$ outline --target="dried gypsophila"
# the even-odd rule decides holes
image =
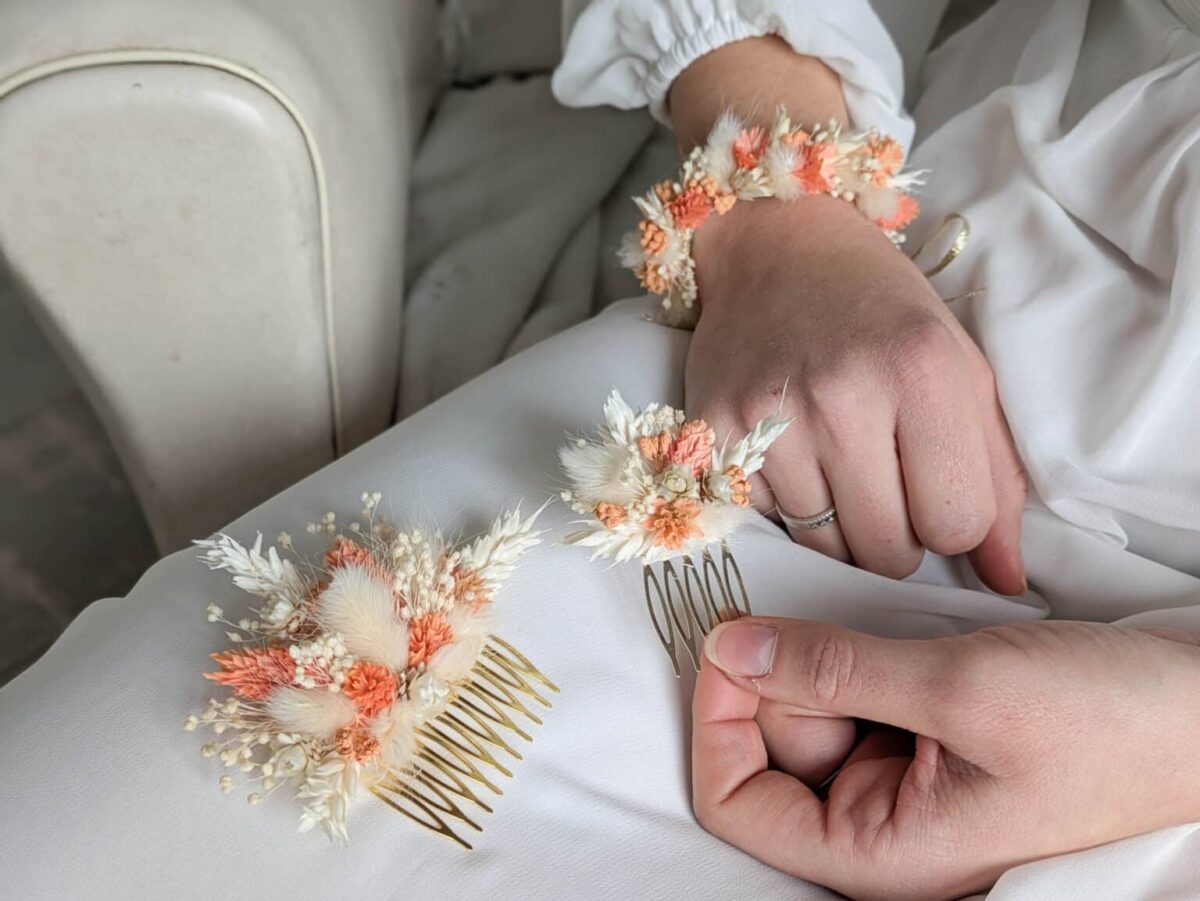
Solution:
[[[363,493],[361,518],[340,534],[333,512],[308,525],[308,533],[332,538],[319,564],[288,560],[274,547],[263,552],[261,533],[249,549],[225,534],[197,543],[206,566],[231,573],[235,585],[265,602],[235,623],[216,604],[207,606],[207,620],[223,624],[236,648],[211,655],[219,669],[204,676],[232,690],[232,697],[210,700],[204,710],[185,719],[185,728],[210,727],[218,738],[201,747],[204,757],[215,757],[254,786],[247,801],[254,805],[287,784],[303,804],[299,830],[321,826],[334,841],[348,841],[347,818],[350,802],[360,789],[391,788],[422,808],[419,783],[412,792],[402,782],[422,765],[422,727],[438,722],[479,674],[482,657],[509,674],[516,668],[554,690],[520,655],[502,657],[489,647],[492,597],[542,533],[532,529],[541,509],[524,518],[517,509],[498,518],[487,533],[459,547],[450,547],[440,532],[397,531],[377,512],[379,493]],[[424,816],[408,815],[425,826],[455,838],[436,811],[437,828]],[[435,810],[448,810],[435,784],[430,784]],[[228,773],[218,780],[222,791],[233,791],[234,777]],[[291,537],[282,532],[278,545],[291,552]]]
[[[724,542],[741,526],[756,515],[749,502],[750,476],[761,469],[765,452],[793,421],[776,415],[766,417],[742,440],[718,447],[713,430],[700,420],[688,420],[682,411],[656,403],[635,412],[615,389],[604,406],[605,422],[594,439],[581,437],[560,449],[559,456],[570,486],[561,497],[575,512],[586,515],[582,529],[567,535],[566,543],[592,548],[592,558],[637,559],[648,565],[702,551],[707,545]]]

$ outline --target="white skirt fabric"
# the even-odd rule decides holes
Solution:
[[[965,256],[933,281],[944,297],[986,286],[986,294],[961,303],[961,316],[991,360],[1034,493],[1024,519],[1024,553],[1033,593],[1019,601],[982,592],[962,561],[930,558],[909,583],[889,582],[800,548],[764,519],[739,536],[736,547],[756,612],[834,621],[879,634],[916,637],[959,633],[994,623],[1054,616],[1200,629],[1200,302],[1200,113],[1200,41],[1182,12],[1149,0],[1005,0],[927,61],[913,162],[932,169],[923,230],[953,210],[969,217],[974,234]],[[242,597],[184,552],[155,565],[128,597],[103,601],[86,610],[43,660],[0,692],[0,807],[7,829],[0,853],[5,895],[21,898],[393,897],[398,898],[824,898],[830,894],[771,870],[704,834],[691,816],[688,765],[690,679],[676,679],[646,616],[639,568],[589,564],[582,551],[549,544],[533,552],[498,600],[498,629],[563,689],[469,853],[422,831],[369,796],[351,812],[351,846],[335,848],[318,835],[295,835],[297,808],[279,794],[257,809],[216,789],[221,769],[199,755],[200,737],[182,731],[182,719],[208,696],[207,654],[224,646],[222,631],[203,620],[208,602],[234,612]],[[241,541],[297,528],[326,510],[353,512],[362,490],[380,490],[391,518],[471,533],[515,501],[538,504],[559,487],[554,451],[565,433],[590,427],[613,386],[634,403],[680,402],[687,335],[646,322],[652,304],[633,300],[518,355],[231,525],[228,531]],[[1200,897],[1200,830],[1191,825],[1020,868],[1005,875],[990,894],[996,899]],[[556,537],[568,531],[569,511],[552,505],[544,519]]]
[[[156,564],[127,598],[104,600],[87,609],[40,662],[0,692],[0,804],[7,829],[0,856],[6,896],[17,898],[531,898],[825,898],[833,895],[769,869],[705,834],[691,814],[688,765],[690,677],[677,680],[646,615],[639,567],[588,563],[585,552],[550,542],[532,552],[497,600],[498,630],[562,688],[533,738],[469,852],[424,831],[368,795],[352,808],[350,846],[336,848],[318,833],[296,835],[297,807],[280,791],[258,808],[217,790],[222,767],[198,753],[203,737],[182,730],[182,718],[209,697],[207,654],[225,645],[221,628],[205,622],[205,605],[215,602],[233,615],[247,598],[184,551]],[[541,503],[557,485],[555,450],[566,432],[589,428],[614,385],[633,403],[679,402],[687,335],[645,321],[653,305],[633,300],[521,354],[229,526],[228,532],[243,542],[297,528],[328,510],[352,513],[362,490],[380,490],[391,518],[473,533],[506,505]],[[1045,617],[1051,605],[1043,598],[1006,599],[978,590],[962,562],[930,557],[912,582],[896,583],[849,567],[797,546],[763,519],[740,535],[735,546],[755,612],[833,621],[880,634],[911,637],[957,634],[989,624]],[[1140,897],[1152,889],[1179,889],[1176,896],[1200,895],[1200,836],[1193,826],[1022,868],[1003,877],[995,898]],[[1128,551],[1042,513],[1030,512],[1026,554],[1033,584],[1055,583],[1064,569],[1081,595],[1145,564]],[[543,515],[552,539],[565,535],[573,514],[556,504]],[[318,538],[297,535],[301,550],[319,551]],[[1184,612],[1200,628],[1200,606]]]

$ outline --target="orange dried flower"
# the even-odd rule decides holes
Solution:
[[[745,507],[750,505],[749,495],[751,488],[751,484],[740,466],[731,466],[722,473],[730,479],[730,489],[731,495],[730,499],[736,506]]]
[[[478,571],[470,568],[456,567],[453,572],[454,585],[453,594],[456,604],[471,604],[477,606],[491,602],[490,593],[486,588],[484,581]]]
[[[709,176],[703,176],[703,177],[690,179],[687,184],[689,190],[698,190],[710,199],[716,198],[720,193],[715,177]]]
[[[368,548],[346,537],[338,537],[325,553],[326,568],[332,571],[347,565],[359,565],[371,575],[391,587],[391,576],[387,569]]]
[[[888,136],[870,135],[867,140],[867,150],[870,155],[877,163],[877,167],[872,176],[873,183],[881,187],[886,186],[889,179],[895,175],[903,164],[904,154],[900,145],[895,139]]]
[[[641,233],[640,242],[642,247],[649,256],[656,256],[665,248],[667,241],[666,232],[659,226],[648,220],[642,220],[638,226]]]
[[[686,541],[701,534],[695,522],[701,510],[700,502],[692,499],[681,498],[668,502],[660,497],[655,502],[654,512],[643,522],[644,527],[655,534],[654,545],[677,551]]]
[[[723,215],[733,208],[737,202],[737,198],[735,194],[731,193],[723,193],[716,195],[713,199],[714,211],[719,215]]]
[[[264,700],[275,688],[290,684],[295,674],[296,664],[284,647],[271,647],[214,653],[210,658],[220,666],[220,671],[204,673],[204,677],[231,688],[235,696],[250,700]]]
[[[702,420],[692,420],[684,423],[677,438],[672,442],[666,456],[669,463],[690,469],[693,475],[698,477],[711,466],[713,443],[713,436],[706,422]]]
[[[802,188],[808,194],[826,194],[831,188],[831,181],[834,175],[834,159],[836,155],[836,148],[829,142],[819,144],[807,144],[801,148],[799,163],[792,174],[800,180]]]
[[[754,127],[740,132],[733,145],[733,154],[735,163],[738,168],[744,170],[754,168],[761,160],[765,152],[767,144],[767,136],[765,130],[760,127]]]
[[[901,230],[905,228],[919,215],[920,209],[919,203],[911,196],[904,194],[899,194],[896,209],[892,216],[875,219],[875,224],[879,227],[886,230]]]
[[[638,448],[644,459],[656,467],[660,467],[666,463],[673,439],[668,431],[664,431],[657,436],[642,436],[637,439]]]
[[[668,180],[655,184],[653,189],[656,196],[662,203],[668,204],[675,199],[676,195],[673,183]]]
[[[713,203],[699,187],[690,189],[670,203],[668,207],[676,227],[682,230],[689,230],[697,228],[706,220],[713,210]]]
[[[612,529],[618,526],[628,518],[628,512],[626,508],[620,505],[607,502],[601,502],[595,508],[594,515],[606,528]]]
[[[409,657],[408,664],[410,668],[426,662],[441,648],[453,640],[453,632],[443,613],[434,613],[415,618],[409,624]]]
[[[782,136],[781,141],[785,144],[794,148],[800,148],[809,140],[810,136],[806,131],[799,129]]]
[[[369,719],[377,715],[391,706],[395,699],[399,688],[399,683],[395,674],[385,666],[364,661],[359,661],[346,671],[341,692],[354,703],[361,717]]]
[[[646,290],[655,294],[666,294],[669,289],[669,283],[659,270],[658,266],[651,263],[645,263],[634,268],[634,274]]]
[[[341,756],[346,759],[361,763],[366,762],[378,756],[380,749],[380,742],[372,735],[356,725],[340,728],[335,737],[335,751]]]

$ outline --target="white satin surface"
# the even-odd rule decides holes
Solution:
[[[233,614],[247,598],[184,551],[154,566],[129,596],[91,605],[40,662],[0,692],[0,809],[9,828],[0,855],[7,896],[25,898],[379,897],[384,898],[825,898],[833,895],[767,868],[705,834],[691,815],[688,764],[690,678],[676,679],[647,618],[638,567],[587,563],[583,551],[556,545],[573,514],[556,504],[543,515],[550,541],[533,551],[497,600],[498,630],[562,687],[503,791],[470,854],[422,830],[368,796],[351,811],[351,846],[334,848],[320,834],[295,835],[297,807],[281,792],[256,809],[216,788],[222,768],[198,754],[203,736],[182,731],[182,718],[209,697],[207,654],[225,644],[220,627],[204,622],[204,605],[215,602]],[[289,530],[303,550],[319,549],[301,526],[327,509],[351,514],[361,490],[382,490],[389,516],[468,533],[483,528],[498,509],[519,502],[539,504],[557,485],[555,450],[565,432],[587,429],[614,384],[634,403],[680,402],[687,334],[646,322],[652,303],[631,300],[517,356],[232,524],[227,531],[243,542]],[[875,633],[901,637],[937,636],[1045,616],[1054,600],[1001,598],[980,590],[962,561],[930,557],[912,582],[897,583],[851,568],[798,546],[764,519],[738,537],[736,548],[756,612],[832,621]],[[1139,885],[1175,884],[1200,855],[1200,837],[1185,829],[1068,858],[1022,868],[1000,883],[995,898],[1039,898],[1060,867],[1068,884],[1104,887],[1137,860]],[[1143,566],[1131,552],[1075,528],[1047,526],[1048,514],[1030,512],[1026,556],[1035,585],[1065,580],[1080,595],[1126,567]],[[1182,611],[1200,629],[1200,607]],[[1189,884],[1200,892],[1200,871]]]
[[[1196,416],[1200,182],[1197,153],[1200,40],[1163,6],[1147,0],[1004,0],[926,61],[913,161],[934,171],[914,239],[952,209],[968,215],[974,232],[967,253],[933,282],[943,297],[986,286],[986,294],[960,303],[963,321],[988,353],[1033,488],[1022,544],[1033,593],[1021,601],[984,593],[961,561],[931,558],[907,584],[887,581],[799,548],[766,520],[745,531],[736,546],[756,612],[834,621],[880,634],[911,637],[955,634],[995,623],[1055,616],[1200,629],[1200,417]],[[7,829],[0,853],[5,895],[22,898],[382,897],[387,898],[827,898],[832,894],[775,872],[704,834],[691,816],[688,765],[690,679],[676,680],[646,617],[639,568],[589,564],[582,552],[549,543],[533,552],[498,599],[498,629],[563,688],[468,854],[421,830],[369,797],[354,808],[348,850],[294,832],[297,810],[282,794],[255,808],[216,789],[221,768],[199,756],[200,735],[182,731],[182,718],[208,696],[207,654],[225,644],[221,630],[203,621],[207,602],[234,611],[245,596],[183,552],[155,565],[129,596],[90,606],[40,662],[0,692],[0,806]],[[362,490],[380,490],[391,517],[472,533],[517,499],[540,504],[558,485],[554,451],[564,432],[590,427],[614,385],[634,403],[681,402],[686,335],[644,321],[653,304],[633,300],[519,354],[234,523],[228,531],[242,541],[288,529],[309,551],[317,548],[301,527],[326,509],[352,513]],[[1200,897],[1200,830],[1186,826],[1014,869],[991,890],[993,899]],[[544,514],[552,538],[565,533],[570,514],[558,504]]]

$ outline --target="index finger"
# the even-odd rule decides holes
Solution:
[[[828,884],[831,854],[825,841],[825,808],[809,788],[789,774],[768,770],[768,754],[755,718],[759,704],[758,694],[734,683],[706,658],[698,677],[693,702],[693,739],[692,743],[693,805],[698,820],[708,832],[775,868],[803,878]]]

